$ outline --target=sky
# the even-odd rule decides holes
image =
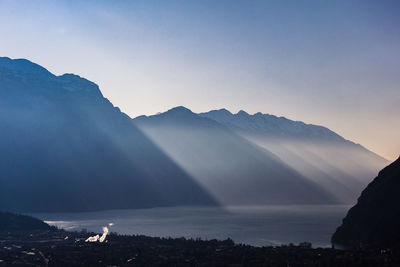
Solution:
[[[125,1],[121,0],[75,1],[0,0],[0,56],[28,59],[43,66],[55,74],[75,73],[98,84],[104,96],[130,116],[149,115],[182,105],[197,113],[224,107],[235,113],[242,109],[250,113],[262,112],[324,126],[390,160],[396,159],[400,153],[400,1],[339,0],[335,1],[312,0],[252,1],[239,0]]]

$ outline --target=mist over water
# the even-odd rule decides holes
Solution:
[[[312,242],[315,247],[322,246],[330,246],[330,237],[340,223],[349,207],[344,205],[340,206],[315,205],[303,206],[274,206],[231,206],[222,208],[200,207],[179,207],[127,210],[116,210],[82,213],[70,213],[32,214],[51,224],[69,230],[75,230],[79,231],[83,228],[98,233],[102,233],[102,227],[110,222],[114,223],[111,231],[121,234],[140,234],[158,237],[178,237],[212,239],[222,239],[231,238],[236,242],[260,246],[296,243],[307,241]]]

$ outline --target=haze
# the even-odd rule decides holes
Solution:
[[[130,116],[149,115],[180,105],[190,107],[195,113],[223,107],[235,112],[241,109],[254,113],[259,111],[326,126],[348,139],[355,141],[391,160],[398,156],[400,149],[400,125],[398,117],[400,110],[400,32],[399,1],[331,1],[151,1],[47,1],[24,1],[0,0],[0,55],[15,58],[27,58],[47,68],[55,74],[76,73],[97,83],[106,97]]]

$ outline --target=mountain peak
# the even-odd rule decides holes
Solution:
[[[6,69],[21,73],[28,74],[32,74],[39,75],[37,74],[48,75],[52,75],[49,71],[41,66],[26,59],[13,59],[6,57],[0,57],[0,69]]]
[[[94,83],[84,78],[74,74],[68,73],[67,73],[60,76],[57,76],[57,80],[61,82],[64,89],[73,92],[80,91],[84,91],[92,93],[100,94],[102,96],[101,92],[97,84]]]
[[[77,75],[68,73],[59,76],[55,76],[43,67],[26,59],[13,59],[6,57],[0,57],[0,74],[11,75],[13,79],[29,85],[33,91],[35,87],[41,90],[54,90],[57,88],[72,92],[84,92],[100,96],[102,95],[98,86],[94,83]]]
[[[166,116],[170,116],[176,118],[190,118],[197,115],[194,113],[189,109],[183,106],[177,106],[163,113],[157,114],[159,115]],[[154,116],[156,116],[155,114]]]
[[[213,110],[209,112],[217,112],[222,113],[228,115],[232,115],[232,113],[228,110],[224,108],[222,108],[218,110]]]
[[[139,124],[146,125],[150,125],[151,124],[155,125],[159,124],[168,125],[191,127],[198,127],[202,126],[211,127],[215,127],[219,128],[223,126],[211,119],[200,116],[189,109],[183,106],[179,106],[171,109],[165,112],[150,116],[140,116],[135,118],[134,121]]]
[[[244,116],[249,116],[249,115],[246,111],[242,110],[241,110],[235,115]]]
[[[175,107],[171,109],[170,109],[166,112],[171,113],[194,113],[191,110],[183,106],[178,106],[176,107]]]

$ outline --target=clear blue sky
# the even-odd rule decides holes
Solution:
[[[57,75],[72,71],[99,84],[104,95],[132,117],[164,111],[181,104],[197,112],[224,107],[234,112],[242,109],[254,114],[259,111],[326,126],[347,138],[360,143],[387,158],[394,160],[400,153],[400,1],[325,1],[321,0],[297,1],[192,1],[188,0],[176,1],[69,1],[0,0],[0,56],[29,59],[44,66]]]

